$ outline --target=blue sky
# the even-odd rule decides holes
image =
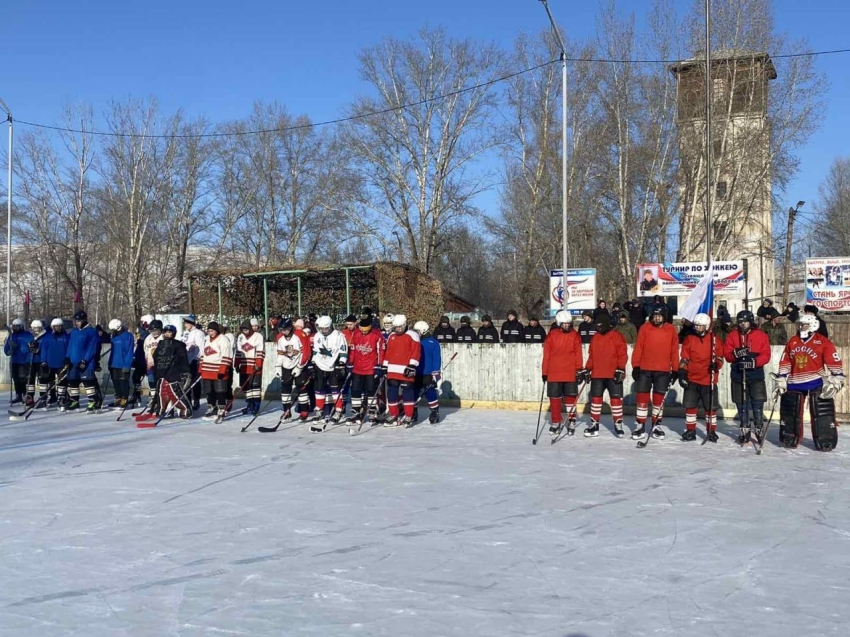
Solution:
[[[351,97],[363,89],[357,75],[357,52],[388,35],[405,38],[424,25],[442,25],[452,34],[508,45],[518,30],[535,31],[547,27],[546,14],[538,0],[431,0],[427,2],[376,0],[326,0],[322,2],[224,2],[220,0],[145,0],[7,0],[0,9],[0,93],[17,119],[45,123],[59,123],[63,104],[73,100],[92,103],[97,113],[111,100],[135,96],[157,96],[165,113],[181,108],[190,115],[203,113],[213,122],[246,116],[255,100],[280,101],[293,113],[306,113],[316,121],[337,117]],[[786,194],[790,204],[802,199],[814,204],[818,186],[834,157],[850,153],[850,129],[844,120],[850,109],[850,85],[846,70],[850,65],[850,54],[820,57],[817,67],[830,76],[829,106],[821,129],[799,153],[802,169]],[[844,0],[774,0],[776,28],[794,38],[805,37],[813,50],[850,48],[850,5]],[[594,0],[549,0],[555,17],[573,38],[592,34],[598,3]],[[650,0],[620,0],[622,8],[642,16],[650,5]],[[679,0],[684,10],[691,0]],[[0,141],[5,146],[5,131],[1,132]]]

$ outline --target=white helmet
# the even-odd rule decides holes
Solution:
[[[52,319],[51,323],[51,327],[60,327],[64,328],[64,323],[62,319],[57,317],[57,318]]]
[[[151,321],[153,321],[155,317],[153,315],[147,314],[141,317],[140,321],[143,327],[147,327]],[[112,329],[111,326],[110,329]]]
[[[382,320],[382,322],[383,326],[387,327],[391,327],[393,325],[394,319],[394,315],[389,313],[384,316]]]
[[[122,324],[121,320],[116,318],[111,320],[108,324],[108,329],[112,332],[116,332],[122,330]],[[152,317],[150,320],[151,321],[155,320]]]
[[[18,318],[17,318],[12,321],[12,327],[19,327],[23,328],[24,327],[24,323],[22,319]]]
[[[36,319],[31,322],[30,328],[33,332],[38,333],[42,332],[45,329],[41,320]]]
[[[429,326],[427,322],[419,320],[415,323],[413,327],[414,331],[420,334],[420,336],[425,336],[429,331]]]
[[[705,330],[696,332],[700,334],[707,332],[711,324],[711,319],[709,315],[704,313],[698,313],[694,318],[693,323],[694,327],[700,326],[705,328]]]
[[[820,325],[819,320],[813,315],[807,315],[805,314],[800,316],[797,322],[798,333],[801,338],[806,339],[818,330]]]
[[[333,327],[333,323],[331,318],[326,315],[318,317],[315,323],[317,330],[324,332],[326,330],[329,332]]]
[[[407,327],[407,317],[402,314],[397,314],[393,316],[392,323],[392,327]]]
[[[558,326],[565,324],[572,324],[572,317],[570,313],[564,310],[561,310],[556,313],[555,318],[555,322]]]

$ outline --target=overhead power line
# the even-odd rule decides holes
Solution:
[[[443,100],[468,92],[486,88],[524,74],[535,71],[561,61],[556,59],[504,75],[498,76],[480,83],[421,100],[370,112],[312,123],[252,130],[205,133],[162,134],[125,133],[107,131],[87,130],[39,123],[16,119],[16,123],[40,129],[78,134],[107,137],[158,139],[203,138],[216,138],[237,137],[270,133],[281,133],[340,124],[417,107]],[[623,60],[599,58],[567,58],[567,62],[578,63],[643,64],[674,64],[682,60],[640,59]],[[772,59],[783,59],[836,54],[850,53],[850,48],[812,52],[772,55]]]

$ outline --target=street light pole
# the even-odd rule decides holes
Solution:
[[[789,301],[789,285],[790,273],[791,253],[793,238],[793,229],[794,219],[798,211],[805,203],[805,201],[799,201],[796,207],[789,208],[788,225],[786,241],[786,245],[784,269],[784,288],[783,292],[784,300],[784,304],[787,305]]]
[[[7,242],[6,285],[6,324],[11,330],[11,263],[12,243],[11,238],[12,216],[12,187],[13,165],[13,118],[11,112],[3,100],[0,98],[0,106],[6,113],[9,126],[8,149],[7,203]]]
[[[539,0],[544,6],[560,50],[560,57],[562,64],[562,217],[562,234],[563,292],[564,290],[562,305],[564,309],[568,309],[568,193],[568,105],[567,82],[567,56],[563,39],[551,13],[547,0]]]

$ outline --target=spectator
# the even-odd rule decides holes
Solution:
[[[461,325],[456,332],[456,338],[457,342],[466,343],[478,343],[478,338],[474,330],[470,325],[470,318],[467,316],[462,316],[460,320]]]
[[[799,318],[799,309],[797,305],[790,301],[780,315],[787,318],[790,323],[796,324]]]
[[[818,319],[819,323],[819,326],[817,330],[817,333],[827,338],[829,338],[828,328],[823,318],[819,317],[819,308],[813,305],[804,305],[804,314],[811,315]]]
[[[592,317],[595,324],[598,320],[600,315],[604,314],[609,316],[610,321],[610,313],[607,307],[606,301],[600,300],[598,303],[596,308],[593,312]]]
[[[611,318],[612,322],[615,326],[618,322],[619,315],[624,312],[623,308],[620,302],[618,301],[612,305],[610,315],[611,313]]]
[[[593,318],[593,312],[586,310],[582,314],[582,321],[579,326],[578,331],[582,344],[590,344],[592,337],[597,333],[596,324]]]
[[[773,305],[773,301],[768,298],[764,298],[761,305],[757,311],[757,316],[761,324],[762,323],[771,320],[768,315],[774,310]]]
[[[501,340],[505,343],[521,343],[523,340],[523,326],[517,319],[517,314],[515,310],[510,310],[507,314],[507,320],[501,325]]]
[[[500,342],[499,334],[492,322],[491,316],[486,314],[481,318],[482,324],[478,331],[478,342],[482,343],[495,344]]]
[[[687,319],[683,318],[681,327],[678,334],[679,341],[680,345],[684,343],[685,338],[691,334],[697,335],[693,328],[693,323]]]
[[[630,322],[629,317],[626,313],[620,313],[617,323],[614,329],[623,336],[627,344],[634,344],[637,337],[637,328]]]
[[[633,299],[631,307],[629,311],[630,320],[636,329],[640,329],[642,325],[646,322],[647,314],[642,302],[638,299]]]
[[[440,317],[440,321],[437,327],[434,331],[434,338],[440,343],[444,343],[455,342],[457,339],[455,330],[451,325],[448,316],[444,315]]]
[[[778,311],[774,308],[770,308],[770,312],[766,314],[764,323],[761,325],[761,329],[767,334],[771,345],[786,345],[788,338],[787,333],[783,325],[781,324],[782,318]]]
[[[720,304],[717,309],[717,313],[718,321],[726,317],[732,318],[727,308],[724,304]]]
[[[721,317],[718,311],[719,318],[714,323],[712,330],[717,337],[723,342],[724,342],[733,329],[733,322],[731,316],[728,311]]]
[[[523,330],[523,342],[527,344],[542,344],[546,338],[546,330],[540,325],[539,320],[536,316],[531,316],[529,319],[529,324]]]

